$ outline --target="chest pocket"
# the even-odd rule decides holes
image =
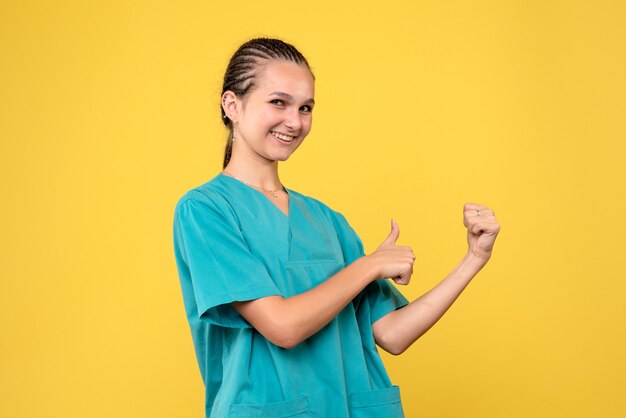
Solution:
[[[284,284],[287,289],[288,296],[292,296],[307,291],[323,282],[335,274],[343,268],[343,263],[338,260],[321,260],[293,260],[286,262],[285,266],[287,275],[286,283]]]
[[[304,200],[295,198],[291,200],[292,207],[290,210],[290,226],[288,234],[288,262],[295,263],[299,261],[314,261],[318,260],[321,262],[332,260],[343,260],[341,246],[337,234],[331,221],[314,205],[307,204]]]

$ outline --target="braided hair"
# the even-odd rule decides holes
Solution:
[[[255,88],[255,82],[261,65],[274,60],[289,61],[304,66],[312,72],[306,59],[295,47],[279,39],[265,38],[257,38],[248,41],[241,45],[231,58],[225,73],[222,94],[229,90],[236,94],[239,98],[243,98]],[[223,168],[229,163],[232,152],[233,124],[220,105],[223,123],[229,130],[228,140],[225,149]]]

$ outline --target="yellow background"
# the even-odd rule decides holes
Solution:
[[[384,356],[393,382],[401,386],[407,417],[626,417],[626,312],[624,300],[626,53],[626,3],[619,1],[476,1],[278,2],[142,1],[3,1],[0,7],[1,264],[0,269],[0,417],[203,417],[203,389],[184,312],[173,254],[172,227],[174,204],[185,191],[208,180],[220,170],[226,132],[220,121],[218,100],[226,62],[239,44],[254,36],[277,36],[295,44],[309,60],[317,79],[314,129],[298,152],[280,170],[286,186],[317,198],[345,214],[371,252],[387,234],[391,216],[401,225],[400,243],[411,245],[418,256],[411,286],[401,289],[410,299],[422,295],[453,268],[466,251],[461,205],[469,200],[493,207],[502,225],[493,258],[442,320],[401,357]]]

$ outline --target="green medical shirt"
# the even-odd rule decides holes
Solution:
[[[177,202],[174,219],[174,248],[185,308],[205,389],[206,417],[321,417],[326,418],[403,417],[399,388],[392,385],[377,350],[371,323],[408,302],[388,280],[378,280],[371,283],[328,324],[315,334],[291,349],[285,349],[273,344],[251,326],[229,303],[236,301],[244,301],[272,295],[290,297],[313,288],[364,254],[362,242],[343,216],[319,201],[289,189],[289,217],[285,214],[262,193],[238,180],[220,173],[204,184],[190,190]]]

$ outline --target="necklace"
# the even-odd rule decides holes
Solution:
[[[231,173],[225,170],[222,171],[222,172],[244,183],[249,186],[259,190],[270,194],[274,199],[278,199],[278,195],[274,193],[282,189],[279,189],[281,188],[274,190],[268,190],[258,186],[253,185],[243,180],[238,178]]]

